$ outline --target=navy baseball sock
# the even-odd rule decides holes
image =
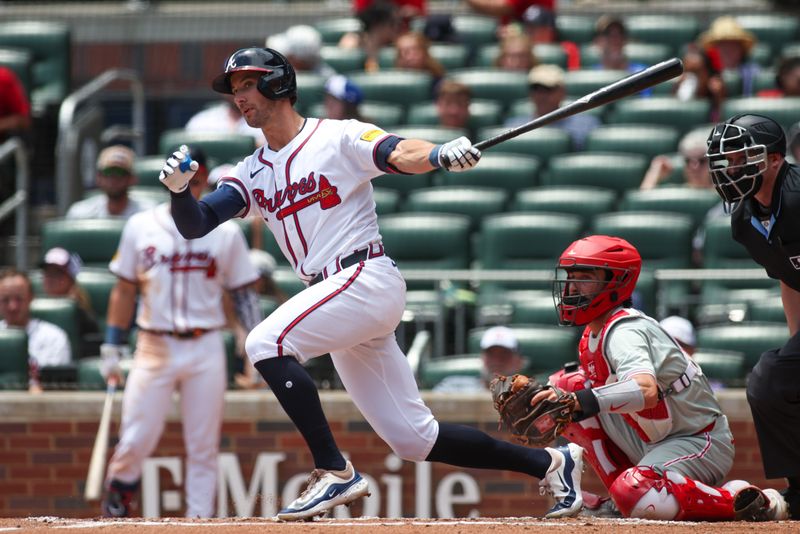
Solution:
[[[462,467],[507,470],[529,474],[540,479],[544,477],[552,461],[550,454],[543,450],[524,447],[495,439],[481,431],[467,426],[439,422],[439,433],[436,441],[426,460],[446,463]]]
[[[306,369],[294,357],[275,357],[256,362],[254,365],[265,380],[285,411],[304,438],[313,456],[316,468],[331,470],[343,470],[346,466],[346,462],[338,448],[322,408],[317,389]]]

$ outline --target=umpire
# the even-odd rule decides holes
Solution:
[[[764,352],[752,371],[747,384],[747,398],[751,408],[767,478],[786,477],[789,486],[781,493],[789,504],[791,519],[800,519],[800,219],[800,168],[785,161],[786,138],[780,125],[770,118],[754,114],[736,115],[715,127],[708,140],[708,159],[713,183],[731,217],[732,237],[744,246],[754,260],[764,267],[769,277],[780,280],[782,302],[791,338],[782,348]]]

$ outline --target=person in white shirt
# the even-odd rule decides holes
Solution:
[[[134,165],[135,153],[129,148],[122,145],[114,145],[106,148],[100,152],[97,161],[96,183],[103,193],[84,199],[73,204],[66,213],[67,219],[112,218],[127,218],[136,213],[153,207],[155,203],[139,198],[132,198],[129,194],[129,188],[137,183],[134,171]]]

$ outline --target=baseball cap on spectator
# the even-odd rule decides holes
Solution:
[[[540,6],[532,5],[523,12],[522,20],[526,25],[535,26],[542,26],[552,28],[556,28],[556,22],[555,15],[552,10],[545,9]]]
[[[596,35],[605,35],[610,32],[612,28],[616,27],[623,35],[627,35],[627,29],[623,20],[617,17],[609,15],[604,15],[599,17],[595,26],[595,31]]]
[[[123,145],[112,145],[102,150],[99,155],[97,161],[97,170],[103,174],[118,174],[122,171],[129,175],[133,174],[135,154],[131,149]]]
[[[333,97],[352,105],[359,105],[363,100],[363,92],[359,87],[343,75],[333,75],[325,82],[325,92]]]
[[[488,329],[483,335],[481,339],[480,346],[481,350],[485,350],[495,346],[503,347],[514,351],[518,351],[518,341],[512,330],[503,326],[497,326]]]
[[[681,344],[692,347],[696,347],[697,340],[694,327],[690,321],[680,316],[670,316],[660,321],[660,324],[668,334]]]
[[[39,266],[42,268],[49,266],[55,266],[65,271],[74,281],[82,268],[82,261],[78,254],[72,253],[61,247],[55,247],[48,250]]]
[[[286,49],[285,54],[293,56],[298,59],[308,62],[313,63],[317,62],[320,58],[320,51],[322,44],[321,34],[314,28],[308,25],[296,25],[289,28],[285,31]]]
[[[271,277],[277,266],[277,263],[273,256],[263,250],[257,249],[249,249],[249,259],[258,272],[261,277]]]
[[[529,72],[528,81],[530,86],[543,86],[549,88],[556,88],[564,85],[564,72],[562,68],[556,65],[550,64],[544,64],[533,67]]]

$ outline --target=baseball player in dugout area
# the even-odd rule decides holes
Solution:
[[[183,237],[196,240],[230,217],[262,216],[291,265],[308,287],[290,299],[252,330],[246,341],[247,354],[305,440],[316,464],[304,493],[280,510],[277,518],[290,521],[314,518],[341,504],[347,504],[370,493],[366,481],[341,454],[325,416],[314,384],[301,363],[328,352],[347,391],[369,424],[400,458],[412,461],[436,461],[464,467],[511,470],[537,477],[556,499],[548,517],[573,516],[581,510],[580,477],[583,450],[575,445],[558,448],[534,449],[497,440],[474,428],[438,422],[422,400],[412,373],[394,335],[404,309],[406,284],[381,242],[370,180],[380,175],[424,173],[440,167],[452,172],[465,171],[478,164],[481,154],[465,136],[439,146],[419,139],[402,139],[375,126],[354,120],[325,120],[301,117],[295,110],[296,82],[293,68],[282,54],[267,48],[248,48],[234,52],[212,85],[216,91],[231,95],[249,125],[262,129],[269,143],[241,162],[222,181],[217,190],[198,202],[185,187],[196,167],[182,150],[167,160],[160,179],[171,191],[172,215]]]
[[[127,350],[127,330],[133,317],[138,291],[140,299],[136,321],[138,329],[134,362],[124,390],[120,438],[108,467],[102,510],[106,517],[124,517],[129,515],[132,501],[141,477],[143,460],[150,455],[158,443],[175,390],[179,390],[184,440],[187,453],[186,494],[186,516],[191,517],[212,517],[215,513],[215,497],[217,490],[217,461],[226,386],[226,357],[221,330],[226,324],[222,303],[224,290],[229,290],[238,319],[249,332],[262,318],[253,284],[259,276],[250,262],[247,244],[240,228],[230,221],[199,239],[187,240],[181,236],[170,215],[170,204],[163,204],[130,217],[124,228],[118,250],[110,264],[110,270],[120,278],[110,294],[106,341],[101,347],[103,375],[111,382],[121,380],[119,361]],[[199,173],[188,182],[187,194],[198,199],[207,188],[206,173]]]
[[[769,117],[752,114],[733,116],[715,127],[709,138],[707,155],[713,184],[731,215],[732,237],[744,246],[754,260],[764,267],[769,277],[780,280],[781,297],[790,337],[783,347],[764,352],[749,376],[747,384],[747,397],[753,417],[761,451],[766,478],[787,478],[788,486],[782,493],[789,505],[792,519],[800,519],[800,378],[800,226],[797,215],[800,211],[800,168],[785,161],[787,142],[781,126]]]

